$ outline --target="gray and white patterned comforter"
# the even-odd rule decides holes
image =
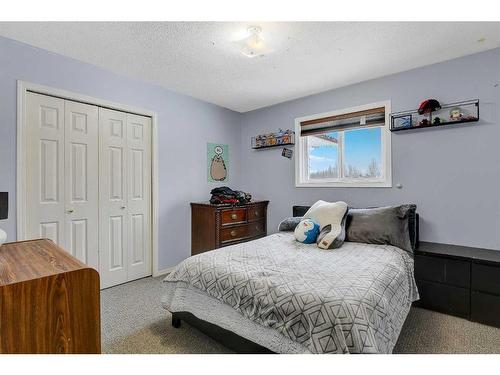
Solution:
[[[412,303],[418,297],[413,272],[413,259],[411,255],[396,247],[388,245],[374,245],[346,242],[341,248],[333,250],[320,250],[315,244],[307,245],[295,241],[293,234],[280,232],[261,239],[208,252],[188,258],[176,267],[164,280],[168,283],[182,283],[199,290],[231,307],[248,319],[262,326],[271,328],[307,349],[310,353],[391,353]]]

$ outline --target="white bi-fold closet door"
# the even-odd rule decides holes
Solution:
[[[98,107],[67,101],[58,98],[32,93],[27,95],[26,116],[28,138],[26,154],[27,164],[27,209],[26,222],[27,238],[49,238],[58,244],[84,263],[98,269],[98,240],[96,235],[98,228]]]
[[[99,108],[100,157],[99,202],[99,219],[101,224],[99,234],[99,249],[106,249],[100,253],[100,269],[104,271],[101,277],[104,285],[114,285],[127,280],[133,280],[150,274],[151,252],[151,153],[150,145],[151,133],[151,118],[144,117],[107,109]]]
[[[26,238],[50,238],[78,259],[99,271],[103,288],[150,275],[151,271],[151,118],[30,92],[26,100],[27,162],[27,193]]]

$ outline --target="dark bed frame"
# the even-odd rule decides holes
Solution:
[[[262,346],[242,337],[231,331],[225,329],[217,325],[198,318],[190,312],[172,312],[172,326],[180,329],[182,321],[196,328],[200,331],[237,353],[244,354],[270,354],[274,352]],[[414,236],[415,247],[418,247],[419,239],[419,215],[415,213],[415,217],[410,217],[410,226],[411,236]],[[303,216],[310,206],[293,206],[293,217]]]
[[[220,327],[216,325],[200,319],[188,312],[176,312],[172,314],[172,326],[176,328],[181,328],[181,321],[184,321],[218,342],[237,353],[244,354],[272,354],[273,352],[268,349],[242,337],[233,332]]]

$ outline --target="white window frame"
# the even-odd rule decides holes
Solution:
[[[388,188],[392,187],[392,157],[390,124],[391,100],[389,100],[323,113],[306,116],[295,119],[295,137],[296,141],[295,148],[295,187],[383,187]],[[307,151],[307,141],[306,137],[301,137],[301,130],[300,123],[306,121],[349,113],[368,110],[381,107],[385,108],[385,126],[373,126],[381,128],[381,166],[382,178],[374,179],[328,179],[312,180],[308,178],[307,172],[308,168]],[[343,167],[344,150],[342,148],[344,142],[340,142],[339,164],[341,170]]]

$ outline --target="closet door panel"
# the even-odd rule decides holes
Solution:
[[[28,92],[26,104],[26,126],[27,138],[26,161],[27,201],[28,213],[26,219],[26,239],[49,238],[63,248],[67,248],[67,241],[64,229],[65,217],[64,172],[64,100],[44,95]]]
[[[101,282],[101,287],[104,288],[127,281],[127,264],[130,242],[128,238],[129,226],[129,218],[127,206],[127,164],[128,160],[127,145],[127,115],[122,112],[99,108],[99,141],[100,145],[99,180],[99,220],[101,229],[99,233],[99,251]]]
[[[127,208],[129,215],[129,230],[128,230],[130,249],[128,260],[128,280],[131,280],[147,276],[151,274],[151,119],[148,117],[127,114],[127,130],[128,158],[127,173],[128,177],[127,186]]]
[[[98,240],[99,225],[98,210],[99,199],[98,192],[98,107],[66,100],[65,105],[65,196],[66,208],[65,231],[68,237],[68,243],[66,249],[79,260],[96,269],[99,269]]]

